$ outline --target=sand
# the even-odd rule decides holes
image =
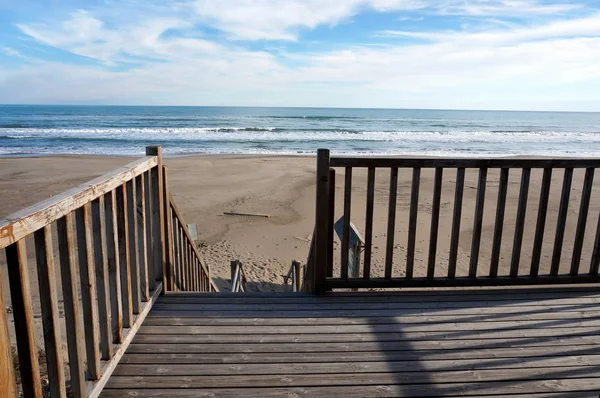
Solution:
[[[171,191],[187,223],[194,223],[198,225],[199,245],[216,283],[221,290],[229,290],[229,262],[234,259],[242,261],[248,280],[248,291],[279,291],[284,289],[282,275],[286,274],[293,260],[306,261],[314,220],[315,198],[315,159],[311,157],[274,156],[199,156],[166,159]],[[0,218],[121,166],[134,159],[124,157],[55,156],[51,157],[0,159]],[[383,276],[389,195],[389,170],[378,169],[376,179],[374,238],[372,276]],[[404,275],[412,170],[400,170],[395,231],[393,276]],[[433,184],[433,170],[422,171],[418,219],[415,276],[425,276],[428,256]],[[455,170],[446,170],[444,174],[436,262],[436,275],[441,276],[447,273],[448,254],[454,199]],[[457,275],[466,275],[470,259],[474,206],[477,183],[477,170],[467,170],[459,246]],[[481,245],[479,275],[488,274],[498,191],[499,170],[489,170]],[[521,171],[513,170],[510,176],[499,274],[507,274],[511,258]],[[531,177],[521,260],[521,274],[527,273],[531,260],[531,249],[535,228],[541,181],[541,171],[533,170]],[[563,171],[557,169],[554,173],[540,270],[548,272],[553,247]],[[565,274],[569,270],[584,170],[576,170],[573,182],[560,271]],[[352,222],[364,233],[366,194],[366,170],[355,170],[353,179]],[[600,198],[596,183],[591,202],[581,264],[582,270],[588,270],[600,206]],[[343,214],[343,170],[338,170],[336,194],[336,219]],[[268,218],[223,215],[227,211],[269,214]],[[35,287],[36,275],[33,250],[29,250],[31,278]],[[39,298],[36,287],[32,290],[35,311],[39,316]],[[334,274],[339,274],[339,243],[336,238],[336,258]],[[2,266],[3,290],[6,298],[8,291],[5,266]]]

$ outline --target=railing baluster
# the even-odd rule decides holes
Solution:
[[[573,168],[566,168],[564,172],[564,176],[560,203],[557,224],[554,246],[550,274],[552,276],[557,276],[559,271],[561,258],[564,235],[568,210],[571,187],[573,172]]]
[[[498,274],[498,270],[504,222],[505,210],[509,173],[509,168],[502,168],[500,171],[499,185],[494,232],[493,239],[489,277],[496,278]]]
[[[457,171],[455,191],[454,206],[450,247],[449,255],[448,278],[455,278],[460,231],[463,196],[464,187],[465,169],[464,167],[459,167]]]
[[[190,291],[195,291],[195,284],[193,268],[190,257],[189,252],[189,245],[187,241],[184,236],[184,254],[186,261],[187,267],[189,271],[190,277]]]
[[[20,375],[24,396],[42,398],[41,383],[37,348],[35,336],[35,326],[33,316],[30,287],[29,271],[27,262],[26,245],[25,240],[21,239],[6,248],[6,256],[14,321],[15,333],[18,349]],[[5,311],[4,307],[0,310]]]
[[[413,278],[414,268],[415,247],[418,210],[419,192],[421,168],[415,167],[413,170],[410,207],[407,252],[406,276],[407,280]]]
[[[147,263],[147,270],[148,290],[153,292],[156,288],[156,271],[158,264],[156,263],[157,259],[155,255],[155,248],[156,244],[154,230],[155,230],[154,211],[155,204],[154,203],[154,199],[152,193],[152,187],[154,183],[152,180],[150,172],[144,173],[144,192],[146,208],[145,206],[146,223],[146,247],[147,251],[146,255]]]
[[[136,224],[138,244],[139,276],[140,274],[140,292],[142,302],[147,302],[149,299],[148,262],[146,215],[145,185],[144,181],[147,174],[143,173],[135,179],[136,203]]]
[[[329,215],[328,234],[328,238],[327,267],[327,277],[333,277],[334,255],[334,238],[335,230],[334,226],[335,220],[335,180],[336,174],[335,169],[331,168],[329,171]]]
[[[185,271],[186,277],[186,291],[192,291],[192,278],[191,271],[189,267],[186,249],[185,238],[184,230],[182,225],[180,230],[181,242],[180,251],[181,249],[182,263]]]
[[[543,172],[542,183],[538,208],[538,213],[532,254],[532,258],[530,272],[530,276],[534,277],[538,275],[544,234],[549,197],[552,173],[552,168],[545,168]]]
[[[194,261],[194,258],[192,250],[192,245],[190,241],[190,247],[189,245],[188,251],[190,259],[190,265],[192,273],[192,284],[194,291],[198,291],[198,279],[196,276],[196,265]]]
[[[42,316],[45,353],[50,392],[51,397],[66,398],[66,386],[63,365],[62,348],[60,326],[60,318],[58,306],[58,300],[51,231],[50,225],[47,225],[34,233],[34,237],[36,252],[38,279],[41,300],[40,304],[42,312]],[[9,366],[12,370],[12,358]],[[0,305],[1,309],[5,307]],[[0,304],[2,299],[0,296]]]
[[[106,225],[104,196],[92,201],[92,238],[94,245],[94,264],[96,271],[96,281],[98,297],[98,324],[100,332],[100,351],[104,360],[109,360],[112,356],[111,316],[110,313],[110,294],[109,290],[110,282],[108,272],[108,257],[106,254]]]
[[[87,366],[89,376],[91,380],[98,380],[101,376],[100,358],[98,350],[99,344],[98,315],[94,259],[92,230],[90,208],[89,203],[76,210],[76,224],[81,290],[85,337]]]
[[[370,274],[372,251],[372,240],[373,236],[372,232],[373,228],[374,197],[375,185],[375,168],[371,166],[368,170],[367,195],[366,206],[365,239],[364,264],[363,273],[363,279],[370,279]]]
[[[580,206],[579,213],[574,242],[573,251],[570,274],[573,276],[578,275],[582,249],[585,232],[591,194],[594,176],[594,168],[587,168],[585,174]]]
[[[188,260],[186,248],[186,237],[183,225],[182,223],[181,230],[181,234],[182,242],[181,246],[182,254],[184,260],[184,264],[186,275],[186,284],[189,291],[193,291],[193,277],[190,266]]]
[[[199,291],[199,285],[198,270],[196,265],[194,251],[193,253],[192,243],[190,242],[189,252],[190,262],[193,268],[194,283],[195,291]]]
[[[592,254],[590,264],[590,274],[597,275],[599,271],[600,263],[600,215],[598,216],[596,232]]]
[[[177,249],[179,257],[180,265],[181,272],[183,277],[183,281],[184,291],[189,291],[189,282],[190,280],[188,270],[186,266],[184,254],[184,237],[183,228],[180,222],[179,224],[178,229],[178,245]]]
[[[525,167],[522,171],[521,182],[518,205],[514,239],[513,242],[513,249],[511,261],[510,272],[510,277],[517,277],[519,272],[520,259],[523,235],[525,221],[529,187],[530,175],[531,169]]]
[[[443,173],[443,168],[437,167],[435,170],[433,195],[432,202],[431,224],[430,233],[430,239],[428,263],[427,274],[427,279],[433,279],[435,275],[436,256],[438,235],[439,219],[441,196]]]
[[[136,188],[135,179],[126,183],[127,207],[128,219],[127,226],[128,224],[129,243],[131,286],[130,290],[131,294],[132,312],[134,315],[138,315],[141,309],[140,284],[140,261],[138,260],[139,244],[137,223]]]
[[[175,290],[182,291],[182,280],[180,264],[179,252],[178,248],[180,243],[179,240],[179,224],[178,220],[174,214],[172,214],[173,236],[173,246],[175,278]]]
[[[83,350],[84,342],[84,334],[80,327],[78,319],[80,313],[80,308],[77,290],[77,267],[74,256],[74,251],[72,217],[72,212],[57,220],[58,242],[64,305],[67,340],[71,386],[73,396],[77,397],[81,397],[85,395],[86,391]]]
[[[487,173],[487,168],[480,168],[479,173],[477,193],[472,240],[471,253],[469,272],[469,278],[477,278],[477,270],[481,235],[484,210],[485,196]]]
[[[13,358],[11,342],[6,311],[2,310],[0,313],[0,389],[7,398],[14,398],[18,397],[15,370],[13,364]],[[64,386],[64,377],[60,378],[54,373],[51,374],[50,366],[53,367],[52,372],[57,369],[55,360],[52,364],[48,363],[48,367],[50,386],[50,392],[52,397],[58,397],[62,398],[66,397]],[[0,309],[6,308],[3,293],[1,275],[0,276]],[[55,384],[59,381],[63,387],[60,391]],[[56,329],[53,337],[60,336],[59,332]],[[52,346],[55,349],[54,354],[56,354],[57,345]],[[48,358],[47,361],[50,362],[54,358]]]
[[[195,275],[196,279],[196,283],[197,291],[201,291],[201,286],[200,282],[201,280],[200,276],[200,272],[198,260],[193,250],[191,252],[192,257],[194,261]],[[193,242],[192,245],[194,244]]]
[[[343,235],[342,243],[341,262],[341,279],[348,279],[349,257],[349,249],[351,210],[352,179],[352,168],[349,167],[345,169],[344,203]]]
[[[390,173],[390,183],[389,192],[388,213],[387,236],[385,262],[385,278],[389,280],[392,276],[393,260],[394,238],[395,232],[397,193],[398,172],[398,168],[391,168]]]
[[[111,320],[110,309],[109,277],[107,260],[105,236],[106,236],[104,201],[103,196],[91,202],[94,255],[94,259],[96,274],[98,301],[98,308],[100,339],[101,358],[108,361],[112,356]]]
[[[206,286],[205,275],[204,273],[199,259],[197,260],[198,264],[198,268],[200,285],[200,289],[202,292],[206,292]]]
[[[183,272],[185,282],[184,283],[185,287],[185,291],[190,291],[190,284],[191,280],[189,270],[187,266],[185,255],[184,247],[184,234],[183,227],[180,223],[179,232],[180,243],[178,249],[180,253],[181,264]]]
[[[194,288],[195,292],[199,290],[198,285],[197,271],[195,259],[195,256],[192,255],[192,252],[191,247],[189,251],[190,255],[190,260],[193,271]]]
[[[105,221],[108,271],[109,277],[110,304],[111,312],[111,323],[113,343],[120,344],[123,340],[123,332],[122,334],[123,323],[120,272],[118,247],[117,224],[117,216],[114,208],[115,202],[115,190],[104,195],[105,205]]]
[[[117,238],[118,245],[117,249],[119,258],[119,270],[121,294],[122,305],[123,327],[127,328],[131,328],[133,321],[131,288],[131,284],[129,242],[129,233],[126,189],[124,184],[116,189],[116,193]]]

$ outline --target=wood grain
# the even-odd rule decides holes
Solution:
[[[91,380],[97,380],[101,375],[99,347],[98,310],[96,299],[96,284],[93,245],[91,212],[89,203],[76,211],[76,218],[77,242],[79,261],[79,271],[84,325],[87,368],[89,376]]]
[[[44,332],[44,344],[49,385],[51,396],[56,397],[66,397],[66,386],[63,366],[61,334],[60,331],[60,318],[58,306],[58,294],[56,284],[56,279],[52,241],[51,227],[49,225],[34,233],[34,241],[36,249],[36,253],[38,276],[38,281],[40,292],[40,297],[45,297],[45,300],[40,300],[40,304],[42,312],[42,320]]]
[[[19,240],[6,248],[6,256],[14,321],[15,332],[18,350],[20,376],[24,395],[28,397],[42,398],[41,383],[37,347],[35,336],[35,328],[31,298],[29,273],[25,241]]]
[[[78,295],[77,266],[75,258],[75,252],[73,236],[73,227],[72,214],[70,213],[57,220],[57,232],[64,306],[65,314],[65,324],[67,339],[67,348],[69,360],[71,387],[74,396],[83,396],[85,392],[84,341],[84,332],[81,328],[78,318],[81,311]]]
[[[409,279],[413,277],[414,269],[415,247],[416,237],[416,232],[418,212],[419,192],[421,169],[419,168],[413,168],[410,208],[407,250],[406,275],[406,278]]]
[[[465,168],[457,168],[454,203],[451,238],[449,254],[448,277],[450,278],[454,278],[456,274],[457,257],[460,234],[460,229],[463,197],[465,173]]]

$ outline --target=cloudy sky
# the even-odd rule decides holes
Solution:
[[[600,0],[577,1],[527,0],[181,0],[0,0],[0,103],[307,106],[600,111]]]

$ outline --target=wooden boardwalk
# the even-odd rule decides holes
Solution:
[[[333,293],[323,297],[301,294],[168,293],[158,299],[103,391],[101,397],[194,397],[343,396],[347,397],[388,396],[430,397],[435,396],[598,397],[600,389],[600,292],[596,286],[573,287],[446,291],[416,291],[377,293]]]

